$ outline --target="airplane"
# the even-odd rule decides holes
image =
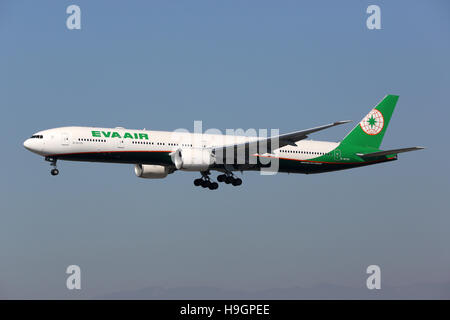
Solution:
[[[30,151],[44,157],[52,166],[51,175],[58,176],[57,160],[118,163],[134,164],[134,170],[137,177],[149,179],[161,179],[177,171],[192,171],[201,173],[201,177],[194,180],[194,185],[213,190],[218,189],[218,183],[210,179],[211,171],[218,171],[217,181],[236,186],[242,185],[242,179],[234,175],[236,171],[256,171],[270,168],[271,161],[278,160],[276,172],[314,174],[354,168],[397,160],[399,153],[425,149],[421,147],[414,147],[384,150],[379,149],[399,97],[395,95],[387,95],[339,142],[314,141],[306,139],[311,134],[325,129],[344,124],[351,121],[340,121],[304,130],[264,138],[241,135],[228,135],[182,132],[140,130],[126,129],[122,127],[110,128],[72,126],[39,131],[23,142],[24,147]]]

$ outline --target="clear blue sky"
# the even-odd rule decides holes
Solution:
[[[13,1],[0,2],[0,104],[2,112],[2,145],[0,195],[0,297],[27,298],[57,298],[88,297],[155,286],[170,287],[208,286],[236,290],[258,290],[332,284],[354,287],[365,287],[365,268],[371,264],[381,265],[383,286],[450,283],[450,238],[448,144],[450,69],[450,5],[449,1]],[[193,187],[194,173],[177,173],[162,181],[137,179],[130,165],[61,162],[59,177],[50,177],[48,162],[22,148],[23,140],[38,130],[67,125],[120,126],[161,130],[192,129],[194,120],[202,120],[204,128],[279,128],[282,133],[351,118],[355,123],[314,135],[313,139],[339,141],[387,92],[401,96],[382,147],[391,148],[419,145],[428,149],[400,156],[397,162],[329,174],[260,176],[256,173],[245,173],[242,187],[221,186],[215,193]],[[65,268],[71,264],[81,265],[83,290],[74,293],[65,289]],[[78,4],[82,11],[82,30],[69,32],[65,25],[67,5]],[[382,14],[382,30],[371,31],[366,28],[367,5],[379,4]]]

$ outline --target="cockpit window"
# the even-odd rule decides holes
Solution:
[[[43,135],[33,135],[29,138],[33,139],[35,138],[38,139],[43,139]]]

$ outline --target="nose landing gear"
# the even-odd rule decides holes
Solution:
[[[208,171],[203,171],[202,173],[201,171],[202,177],[194,180],[194,185],[196,186],[200,186],[204,188],[209,188],[210,190],[214,190],[218,189],[218,183],[213,181],[211,181],[210,176],[209,178],[210,172]]]
[[[55,167],[57,167],[56,161],[57,163],[57,159],[55,158],[50,157],[46,157],[45,160],[50,162],[50,165],[54,168],[50,170],[51,175],[54,176],[58,175],[59,174],[59,170]]]

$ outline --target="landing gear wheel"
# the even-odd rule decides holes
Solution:
[[[210,187],[211,183],[211,182],[207,180],[203,180],[201,184],[202,187],[205,188]]]
[[[208,188],[211,190],[219,189],[218,188],[218,183],[211,180],[209,176],[211,172],[207,171],[202,171],[200,172],[202,176],[203,177],[194,180],[194,185],[196,186],[200,186],[204,188]]]
[[[50,172],[52,176],[55,176],[59,174],[59,170],[56,168],[57,158],[51,157],[45,157],[45,161],[46,161],[50,162],[50,166],[54,167],[52,168]]]
[[[242,184],[242,179],[235,177],[231,171],[227,171],[223,174],[221,174],[217,176],[217,180],[218,182],[222,182],[227,184],[231,184],[234,186],[238,186]]]
[[[218,189],[218,184],[217,182],[213,182],[209,184],[209,188],[210,190],[214,190]]]
[[[235,178],[237,179],[233,179],[232,184],[234,186],[238,186],[242,184],[242,180],[239,178]]]

